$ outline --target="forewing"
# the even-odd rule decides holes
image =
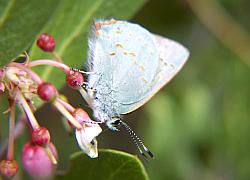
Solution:
[[[158,70],[158,52],[156,48],[157,47],[153,35],[139,25],[122,21],[106,21],[97,23],[96,28],[96,36],[90,42],[90,51],[91,57],[89,62],[90,66],[90,70],[100,75],[90,75],[88,79],[88,85],[95,90],[94,109],[101,109],[111,116],[127,112],[136,102],[140,102],[148,93],[150,91],[155,79],[155,75]]]

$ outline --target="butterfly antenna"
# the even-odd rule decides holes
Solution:
[[[132,139],[134,143],[137,147],[138,148],[141,155],[147,160],[148,160],[148,158],[144,152],[144,151],[151,157],[149,158],[153,158],[154,156],[152,152],[146,147],[140,139],[130,127],[131,126],[128,126],[125,122],[121,121],[119,122],[124,126],[126,130],[130,135],[130,136]],[[143,150],[141,148],[142,146]]]

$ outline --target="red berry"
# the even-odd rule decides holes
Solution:
[[[37,46],[41,48],[43,51],[48,52],[52,52],[54,50],[55,46],[55,41],[53,37],[54,36],[50,36],[52,35],[46,33],[42,33],[42,35],[41,33],[37,40]]]
[[[13,177],[17,172],[18,170],[18,165],[16,161],[14,160],[2,160],[0,163],[0,173],[6,177],[9,178]]]
[[[57,91],[56,88],[50,83],[44,82],[40,84],[39,85],[37,89],[37,93],[41,99],[45,101],[49,101],[53,100],[56,96],[57,95]]]
[[[82,74],[81,73],[77,71],[72,70],[67,74],[66,79],[66,81],[68,85],[72,88],[77,89],[84,83],[84,79]]]
[[[49,131],[45,128],[44,127],[40,127],[40,128],[33,130],[32,135],[32,141],[33,143],[41,146],[46,145],[50,142],[50,135]]]
[[[26,143],[22,151],[22,161],[24,169],[28,172],[30,176],[37,178],[44,179],[51,177],[54,173],[56,168],[56,165],[52,163],[52,162],[47,153],[44,147],[32,144],[33,143]],[[48,146],[55,158],[57,159],[57,152],[53,144],[51,142]]]

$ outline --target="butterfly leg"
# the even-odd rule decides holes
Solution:
[[[89,72],[85,71],[75,68],[71,68],[71,70],[79,72],[83,74],[89,75],[90,74],[95,74],[95,72]]]

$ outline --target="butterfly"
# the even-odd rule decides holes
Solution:
[[[88,54],[87,71],[90,72],[87,78],[87,82],[86,91],[82,91],[83,96],[93,110],[93,115],[98,123],[105,123],[110,130],[117,131],[121,124],[128,131],[141,154],[146,158],[145,151],[151,158],[153,155],[137,136],[131,128],[126,123],[121,120],[121,116],[136,110],[147,102],[165,85],[179,72],[189,57],[189,51],[179,43],[161,36],[153,34],[140,25],[126,21],[110,19],[104,20],[96,21],[93,26],[91,35],[88,42],[89,48]]]

